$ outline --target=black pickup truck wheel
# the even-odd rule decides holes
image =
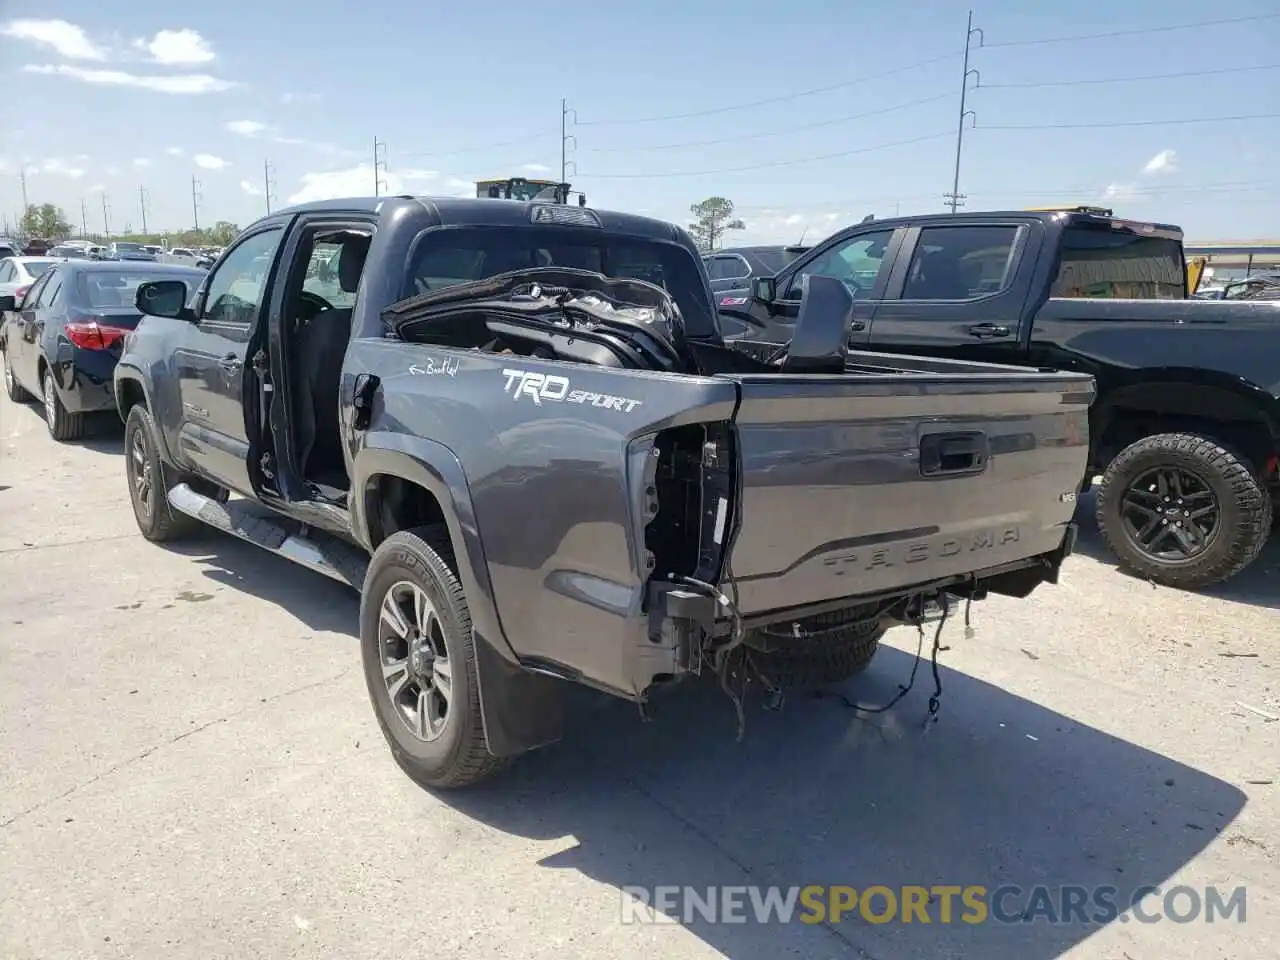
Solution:
[[[362,659],[367,686],[381,730],[398,764],[412,779],[431,788],[455,788],[473,784],[494,775],[506,762],[489,754],[483,732],[470,616],[463,588],[455,572],[455,561],[447,529],[440,524],[392,534],[378,547],[371,560],[362,593],[360,629]]]
[[[763,674],[772,682],[784,688],[811,688],[840,682],[860,673],[870,665],[879,647],[879,642],[886,630],[877,620],[848,620],[848,613],[840,611],[801,621],[798,637],[790,633],[770,639],[768,652],[753,651],[751,655]]]
[[[1107,466],[1096,499],[1096,518],[1101,533],[1123,568],[1161,585],[1195,590],[1225,580],[1249,565],[1258,556],[1270,533],[1272,506],[1269,495],[1246,463],[1214,441],[1194,434],[1164,434],[1147,437],[1127,447]]]
[[[28,403],[32,398],[31,394],[16,381],[7,350],[3,350],[4,356],[4,366],[3,370],[6,393],[9,399],[16,403]]]
[[[172,509],[167,498],[170,472],[159,455],[155,437],[155,425],[152,417],[144,406],[137,404],[130,410],[125,427],[125,470],[129,486],[130,500],[139,530],[146,539],[155,542],[174,540],[186,535],[199,526],[199,521]]]

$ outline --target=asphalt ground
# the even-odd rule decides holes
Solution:
[[[1023,601],[996,599],[974,606],[973,638],[948,625],[938,723],[923,728],[933,678],[924,666],[911,693],[886,715],[860,716],[833,698],[791,697],[779,713],[748,705],[746,739],[736,743],[733,708],[712,683],[693,683],[664,698],[646,725],[632,705],[586,693],[573,695],[565,742],[524,758],[498,781],[468,793],[432,795],[411,783],[390,760],[367,702],[355,639],[357,596],[318,576],[214,531],[177,547],[151,545],[138,536],[126,497],[119,428],[109,422],[83,444],[57,445],[47,435],[38,409],[0,402],[0,958],[216,957],[651,958],[1111,958],[1115,960],[1242,959],[1280,957],[1280,720],[1280,648],[1280,543],[1235,581],[1200,596],[1153,588],[1114,570],[1087,519],[1079,554],[1067,562],[1062,583]],[[1123,906],[1138,887],[1245,890],[1246,916],[1182,922],[1193,904],[1184,890],[1163,916],[1159,894],[1143,902],[1148,921],[1039,914],[1028,923],[941,921],[938,896],[929,902],[930,921],[872,923],[855,910],[833,923],[709,923],[696,907],[684,923],[639,923],[623,888],[769,886],[890,887],[943,885],[1021,888],[1002,908],[1008,922],[1039,886],[1112,890]],[[910,672],[916,636],[898,628],[868,673],[842,689],[867,704],[887,701]]]

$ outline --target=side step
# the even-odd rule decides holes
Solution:
[[[180,484],[169,490],[167,498],[173,509],[349,586],[358,591],[362,589],[369,558],[356,548],[336,538],[317,531],[307,536],[292,532],[287,528],[288,520],[252,501],[236,499],[223,504],[193,490],[186,484]]]

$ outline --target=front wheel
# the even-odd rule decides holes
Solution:
[[[456,574],[453,551],[446,527],[434,525],[392,534],[375,550],[365,579],[360,612],[360,642],[365,679],[378,723],[397,763],[413,780],[432,788],[455,788],[471,785],[494,775],[506,762],[489,754],[483,731],[471,620],[463,588]]]
[[[1157,584],[1193,590],[1221,582],[1248,566],[1264,547],[1272,522],[1272,504],[1268,493],[1245,462],[1214,441],[1194,434],[1161,434],[1139,440],[1122,451],[1106,469],[1096,499],[1096,517],[1100,532],[1122,567]]]
[[[17,382],[7,349],[0,348],[4,356],[3,372],[6,394],[11,401],[17,403],[28,403],[32,398],[31,394]]]
[[[167,480],[168,472],[158,452],[153,419],[144,405],[136,404],[129,412],[125,427],[125,469],[129,487],[130,500],[139,530],[146,539],[157,543],[177,539],[189,533],[199,525],[199,521],[172,509],[167,498],[169,486]]]

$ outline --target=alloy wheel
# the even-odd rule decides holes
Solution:
[[[126,466],[136,506],[145,517],[151,513],[151,497],[153,486],[152,461],[147,452],[143,435],[141,430],[135,430],[130,441]]]
[[[46,371],[43,382],[44,406],[46,420],[50,430],[55,430],[57,419],[57,396],[53,377],[51,372]]]
[[[1121,499],[1120,510],[1125,536],[1139,550],[1154,560],[1175,563],[1194,559],[1206,551],[1215,539],[1221,526],[1221,508],[1216,493],[1201,476],[1184,468],[1164,466],[1145,471],[1128,486]]]
[[[378,639],[383,679],[391,702],[402,723],[418,739],[429,742],[440,738],[449,720],[452,695],[452,666],[442,621],[436,608],[421,586],[407,581],[397,581],[386,593],[381,604]]]

